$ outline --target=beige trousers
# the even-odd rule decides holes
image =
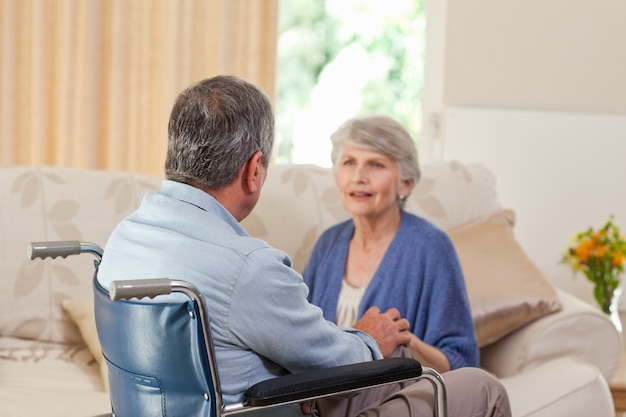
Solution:
[[[352,398],[340,398],[334,397],[319,399],[317,403],[317,409],[320,417],[354,417],[358,416],[369,417],[429,417],[434,415],[434,393],[432,383],[426,380],[420,380],[413,383],[393,384],[367,390]],[[442,374],[446,388],[448,417],[511,417],[511,411],[507,393],[502,384],[490,374],[478,368],[462,368]],[[406,356],[411,354],[408,349],[402,349],[392,356]]]

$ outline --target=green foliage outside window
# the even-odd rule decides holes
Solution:
[[[417,142],[421,126],[421,100],[423,85],[424,32],[425,26],[423,0],[281,0],[280,5],[277,87],[277,129],[276,160],[280,163],[296,162],[329,165],[330,142],[329,135],[344,121],[352,117],[376,114],[384,114],[395,118],[407,128]]]

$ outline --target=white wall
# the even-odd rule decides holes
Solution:
[[[491,0],[447,0],[444,101],[447,106],[481,107],[619,114],[626,114],[626,17],[626,0],[527,0],[523,1]]]
[[[612,213],[621,227],[626,233],[626,116],[605,116],[586,114],[519,111],[452,107],[447,110],[445,118],[445,157],[469,162],[478,161],[488,166],[496,175],[499,197],[504,207],[514,209],[518,218],[514,230],[518,240],[532,259],[553,283],[592,303],[591,284],[581,275],[574,277],[569,268],[559,263],[560,256],[573,234],[590,226],[600,227]]]
[[[529,0],[522,2],[495,0],[430,0],[435,22],[428,33],[426,57],[436,56],[435,68],[426,72],[425,124],[426,157],[483,162],[496,173],[502,202],[517,212],[518,220],[515,233],[531,257],[553,282],[587,300],[592,300],[588,283],[582,277],[574,278],[566,267],[558,264],[559,256],[573,233],[588,226],[598,226],[613,212],[619,224],[626,230],[626,24],[626,1],[620,0]],[[428,123],[439,120],[439,127]]]

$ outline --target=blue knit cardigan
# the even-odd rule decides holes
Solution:
[[[382,312],[394,307],[400,311],[401,315],[409,320],[411,332],[427,343],[440,349],[446,354],[452,369],[479,366],[479,353],[463,276],[456,252],[448,236],[441,230],[426,220],[406,212],[402,212],[401,224],[379,267],[367,288],[359,308],[358,318],[371,306],[378,306]],[[327,229],[316,243],[309,261],[303,273],[304,279],[310,290],[309,300],[321,308],[327,320],[335,322],[338,298],[346,262],[350,240],[354,232],[354,224],[351,219]]]

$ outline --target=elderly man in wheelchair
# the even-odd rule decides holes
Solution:
[[[239,223],[251,212],[259,198],[269,165],[274,135],[274,121],[270,102],[260,88],[233,76],[219,76],[199,82],[180,93],[170,116],[168,150],[165,165],[166,178],[158,192],[146,196],[138,209],[117,226],[107,243],[94,282],[97,328],[109,371],[112,411],[116,417],[165,416],[215,416],[246,413],[270,416],[295,416],[319,413],[322,417],[347,416],[510,416],[510,407],[504,387],[488,373],[476,368],[461,368],[440,375],[410,357],[408,323],[396,310],[369,312],[350,329],[342,329],[323,319],[321,310],[307,301],[308,290],[286,254],[247,234]],[[68,249],[42,245],[34,248],[35,256],[68,255]],[[100,252],[77,242],[69,253]],[[153,281],[144,278],[172,278]]]

